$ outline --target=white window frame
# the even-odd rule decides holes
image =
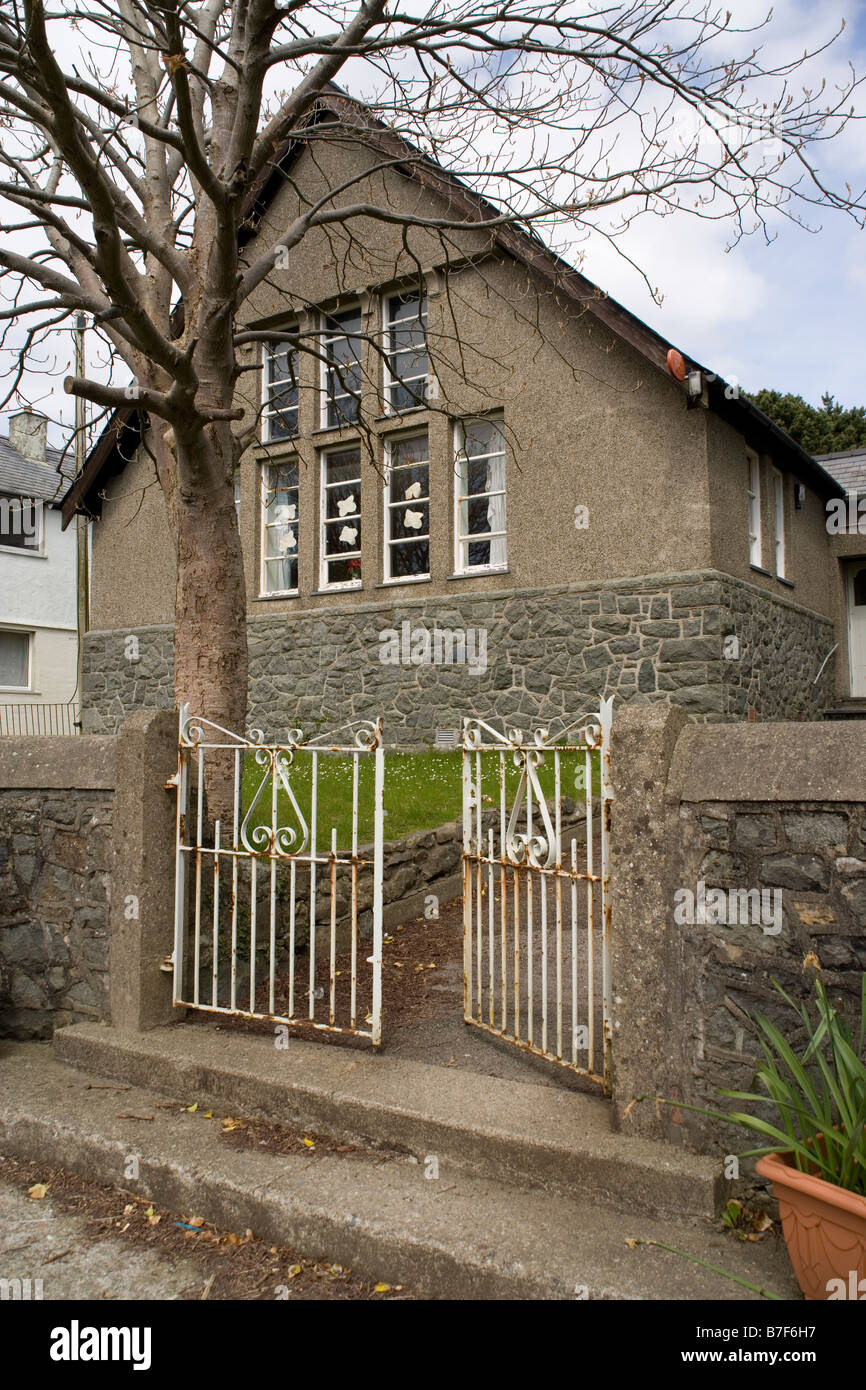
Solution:
[[[753,450],[747,450],[748,482],[747,492],[748,510],[749,563],[756,568],[762,568],[761,486],[761,468],[759,456]]]
[[[348,338],[351,334],[329,332],[327,327],[329,320],[335,320],[356,313],[360,321],[358,335],[361,339],[357,364],[363,381],[363,348],[364,314],[363,306],[359,303],[354,305],[345,305],[331,313],[322,312],[320,316],[319,333],[319,346],[321,355],[319,381],[320,387],[320,403],[319,424],[322,429],[356,428],[356,420],[345,419],[335,424],[331,424],[328,418],[330,397],[328,389],[328,373],[330,365],[328,361],[328,345],[340,338]],[[334,399],[352,399],[348,394]],[[360,415],[360,401],[358,401],[358,412]]]
[[[279,412],[270,409],[270,390],[272,386],[281,386],[292,380],[288,377],[272,383],[269,378],[270,350],[282,347],[295,357],[295,382],[300,396],[299,372],[300,356],[298,349],[291,349],[290,345],[264,342],[262,346],[261,378],[262,382],[262,426],[261,433],[262,443],[285,446],[298,437],[300,425],[300,398],[295,408],[297,418],[294,434],[272,437],[270,426],[271,416]]]
[[[773,468],[772,472],[773,480],[775,550],[775,573],[778,578],[786,578],[785,500],[784,477],[780,470]]]
[[[428,438],[425,458],[417,461],[418,464],[426,464],[428,472],[428,491],[426,495],[414,500],[419,503],[426,503],[428,512],[428,529],[431,515],[430,502],[430,458],[429,431],[425,428],[385,440],[385,479],[383,491],[384,505],[384,525],[383,529],[384,543],[383,581],[390,584],[409,584],[428,581],[431,575],[430,564],[430,531],[415,536],[402,538],[402,541],[392,541],[390,524],[392,511],[407,504],[406,499],[402,502],[392,502],[390,496],[392,447],[400,443],[424,435]],[[428,569],[423,574],[394,576],[391,569],[391,556],[394,546],[403,543],[426,540],[428,545]]]
[[[360,528],[361,521],[362,481],[360,445],[356,442],[349,441],[320,452],[320,488],[319,587],[321,591],[335,592],[360,589],[363,583],[363,576],[354,580],[328,582],[328,557],[326,547],[327,500],[328,491],[335,487],[345,487],[356,482],[358,486],[358,510],[350,515],[357,519]],[[328,483],[327,478],[328,459],[354,450],[358,453],[358,477],[336,483]],[[329,558],[345,560],[356,559],[363,560],[360,544],[356,550]],[[333,525],[337,519],[331,517],[330,521]]]
[[[0,636],[7,635],[15,635],[24,636],[28,639],[27,646],[27,683],[23,686],[0,685],[0,692],[18,694],[33,693],[33,665],[35,632],[30,629],[6,626],[1,626],[0,631]]]
[[[505,446],[504,423],[501,415],[469,417],[456,421],[454,427],[454,575],[474,575],[505,572],[508,566],[507,541],[507,451]],[[502,433],[502,451],[505,486],[500,490],[488,493],[466,494],[462,492],[464,474],[462,465],[469,462],[465,453],[465,429],[475,423],[489,423],[498,425]],[[463,536],[460,529],[461,521],[461,505],[468,497],[501,496],[505,510],[504,529],[500,531]],[[504,558],[495,564],[475,565],[462,565],[463,547],[475,542],[482,542],[488,538],[492,541],[501,538],[503,543]],[[499,454],[475,456],[493,458]]]
[[[46,504],[44,500],[0,491],[0,500],[6,500],[10,502],[19,502],[22,506],[26,502],[31,503],[35,507],[37,523],[37,543],[33,545],[5,545],[0,540],[0,552],[17,555],[26,555],[34,557],[45,557],[45,515]]]
[[[266,561],[280,559],[280,556],[267,556],[267,535],[268,531],[267,510],[267,499],[271,490],[268,475],[271,469],[275,470],[288,464],[294,463],[298,469],[298,493],[300,481],[300,466],[297,458],[292,457],[281,460],[262,460],[260,472],[260,544],[259,597],[268,598],[295,596],[299,593],[300,565],[299,555],[300,529],[300,501],[298,500],[297,532],[298,538],[298,548],[295,555],[298,571],[298,584],[293,588],[271,590],[267,588],[267,574]]]
[[[399,322],[390,318],[390,304],[393,299],[418,297],[417,287],[413,287],[403,291],[392,291],[382,296],[383,389],[384,409],[386,415],[397,417],[411,410],[422,409],[426,406],[426,391],[417,393],[423,398],[399,410],[392,402],[391,393],[394,386],[402,384],[410,384],[392,374],[390,368],[390,330],[394,322]],[[430,363],[428,341],[428,298],[426,285],[420,297],[423,301],[423,310],[420,316],[424,326],[424,342],[427,359],[427,369],[425,373],[411,380],[410,389],[417,389],[415,383],[425,383],[425,387],[429,387],[430,373]]]

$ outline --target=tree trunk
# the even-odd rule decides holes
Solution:
[[[175,696],[178,704],[189,703],[191,715],[202,717],[237,735],[243,735],[246,725],[248,673],[245,576],[230,470],[216,485],[180,486],[177,499],[177,581],[174,648],[175,664]],[[210,819],[230,819],[232,811],[233,756],[212,753],[206,756],[205,785]]]

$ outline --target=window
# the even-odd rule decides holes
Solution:
[[[241,473],[239,468],[234,470],[233,479],[234,502],[238,523],[240,523],[241,497]]]
[[[263,442],[272,442],[297,436],[298,431],[298,377],[299,353],[285,344],[264,344],[264,385]]]
[[[456,572],[461,573],[474,569],[502,569],[506,563],[505,443],[502,421],[493,419],[480,419],[460,423],[457,428],[455,479],[455,506]]]
[[[749,555],[750,565],[761,567],[762,550],[761,537],[761,503],[760,480],[760,462],[757,455],[748,450],[747,454],[748,466],[748,494]]]
[[[268,595],[298,592],[298,463],[262,464],[262,547],[261,592]]]
[[[31,686],[31,633],[18,631],[0,631],[0,689],[13,690],[29,690]]]
[[[321,513],[322,519],[320,587],[359,587],[361,583],[360,476],[360,448],[353,446],[324,454],[322,460]]]
[[[43,502],[19,496],[2,494],[0,498],[0,546],[40,553],[42,546],[42,514]]]
[[[775,559],[775,572],[777,577],[785,578],[785,524],[784,483],[783,474],[774,468],[773,473],[774,505]]]
[[[407,579],[430,575],[429,537],[429,483],[428,434],[424,432],[389,442],[386,476],[385,579]]]
[[[362,319],[360,307],[337,314],[325,316],[322,325],[323,385],[323,400],[322,427],[336,427],[357,421],[361,386],[361,339]]]
[[[386,401],[389,409],[398,412],[423,404],[427,395],[429,362],[427,348],[427,296],[415,294],[389,296],[386,300]]]

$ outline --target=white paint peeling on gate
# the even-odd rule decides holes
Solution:
[[[259,730],[240,736],[202,718],[193,717],[185,704],[180,711],[177,786],[176,882],[173,966],[175,1004],[188,1008],[291,1025],[305,1023],[319,1030],[357,1034],[380,1046],[382,1026],[382,953],[384,761],[381,720],[350,723],[330,734],[309,740],[294,729],[285,744],[266,744]],[[350,843],[339,847],[337,827],[331,827],[325,843],[319,844],[319,792],[322,761],[335,754],[342,758],[347,771],[346,800],[352,807]],[[217,760],[231,765],[232,809],[231,826],[207,823],[205,793],[208,775]],[[361,767],[368,758],[374,761],[373,834],[372,860],[359,854]],[[371,942],[360,930],[359,882],[365,871],[372,875]],[[341,1012],[338,1000],[338,955],[348,955],[349,991]],[[348,879],[348,922],[340,920],[341,876]],[[307,940],[299,941],[301,897],[307,902]],[[348,929],[349,946],[341,953],[338,948]],[[259,890],[265,903],[264,920],[260,917]],[[304,759],[310,775],[297,775]]]
[[[542,727],[527,735],[516,729],[501,732],[479,719],[464,719],[462,745],[463,801],[464,1012],[465,1022],[610,1087],[611,1020],[609,850],[611,798],[610,753],[612,698],[601,701],[598,712],[575,720],[555,736]],[[562,823],[569,778],[576,795],[571,829]],[[509,763],[518,771],[517,789],[508,787]]]

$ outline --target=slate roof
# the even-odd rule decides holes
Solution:
[[[862,448],[815,456],[817,462],[847,490],[866,494],[866,448]]]
[[[75,477],[74,458],[69,452],[64,459],[61,450],[49,445],[46,449],[46,460],[44,464],[28,459],[11,446],[8,437],[0,437],[0,493],[10,494],[43,500],[59,508],[63,495]]]

